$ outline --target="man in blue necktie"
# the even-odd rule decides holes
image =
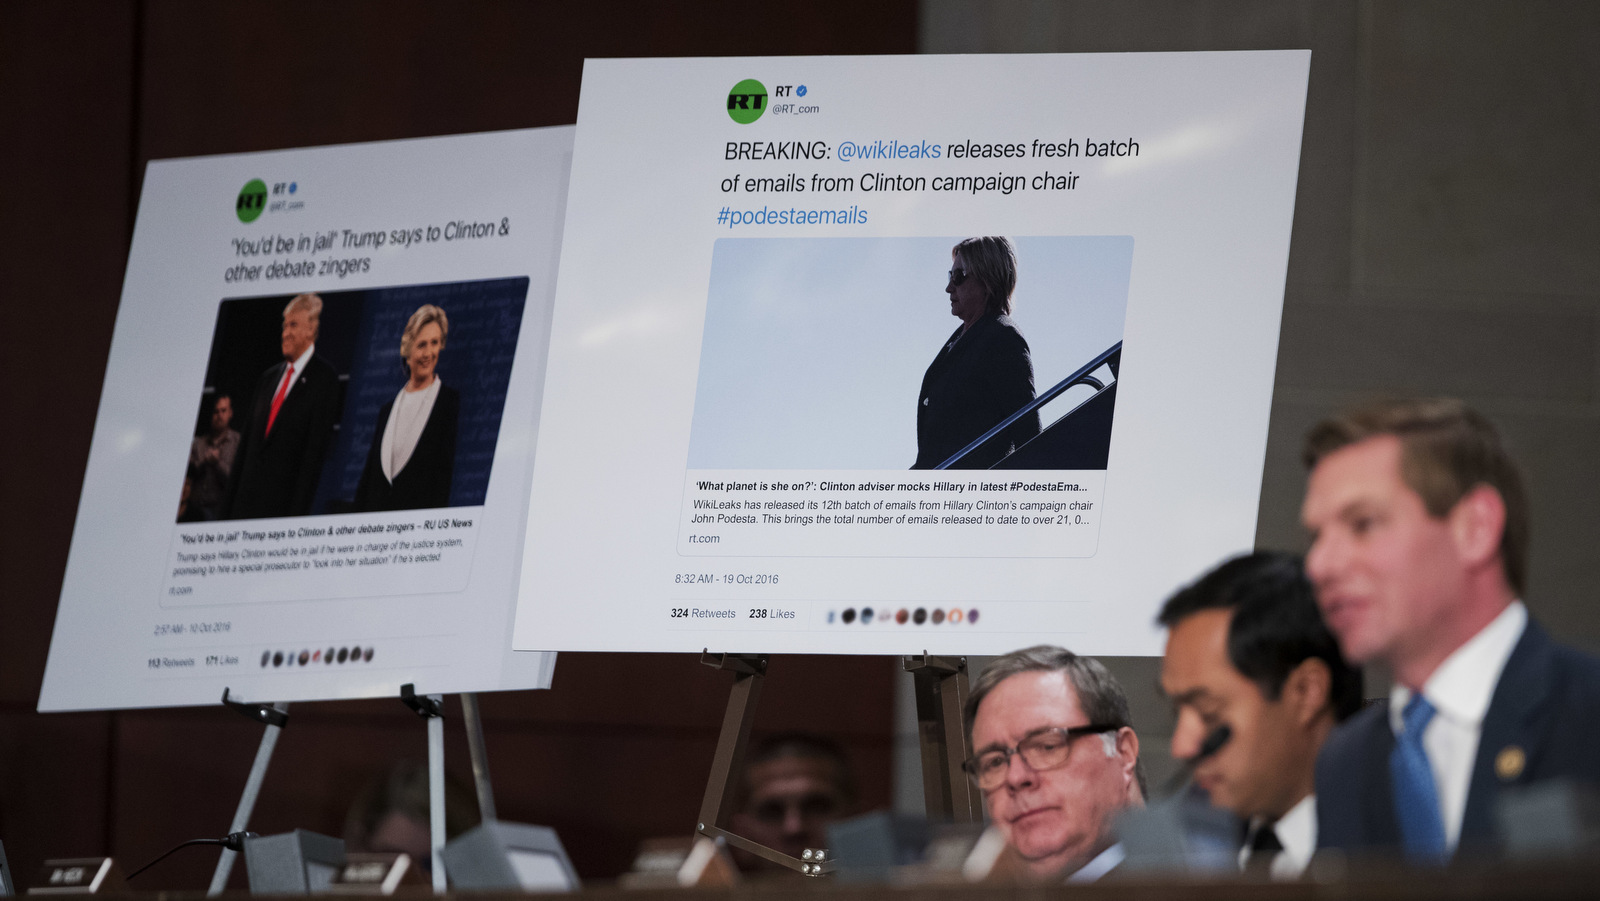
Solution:
[[[1317,764],[1318,846],[1352,851],[1399,852],[1414,864],[1443,864],[1464,847],[1495,848],[1494,806],[1501,791],[1558,776],[1600,785],[1600,661],[1554,643],[1521,603],[1527,571],[1528,511],[1521,479],[1492,424],[1457,400],[1423,400],[1372,405],[1323,421],[1307,435],[1304,457],[1311,472],[1301,518],[1313,537],[1306,564],[1325,618],[1352,664],[1383,663],[1396,680],[1387,705],[1370,707],[1338,728],[1324,745]]]

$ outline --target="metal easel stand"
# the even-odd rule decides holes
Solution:
[[[405,705],[427,721],[430,804],[430,832],[432,888],[435,894],[443,894],[447,887],[443,853],[446,838],[445,817],[443,721],[443,695],[416,695],[413,682],[401,686],[400,698]]]
[[[963,710],[969,694],[966,657],[932,657],[925,653],[903,658],[903,668],[914,676],[925,800],[929,821],[962,823],[982,823],[982,803],[980,794],[961,768],[970,751],[963,721]]]
[[[928,819],[940,822],[981,823],[981,797],[960,768],[969,753],[961,714],[969,691],[965,657],[935,657],[924,654],[903,658],[904,669],[914,675]],[[806,849],[798,859],[728,831],[726,825],[734,812],[745,754],[768,662],[767,655],[714,654],[704,651],[700,662],[735,674],[695,832],[812,877],[834,872],[835,864],[827,849]]]
[[[222,697],[223,704],[252,720],[265,724],[263,736],[229,830],[230,834],[245,831],[259,795],[263,780],[280,732],[287,723],[287,704],[282,703],[274,705],[249,703],[230,700],[229,691],[226,687]],[[217,896],[224,890],[239,852],[224,847],[207,891],[207,897]]]
[[[834,866],[825,849],[806,849],[798,859],[728,831],[726,827],[737,801],[738,781],[743,777],[743,762],[768,661],[766,655],[713,654],[707,651],[700,656],[703,664],[735,673],[695,833],[713,840],[721,839],[727,846],[740,849],[808,876],[820,876],[833,871]]]
[[[486,746],[477,693],[463,692],[459,696],[463,710],[476,795],[481,819],[485,822],[491,822],[497,819],[488,767]]]

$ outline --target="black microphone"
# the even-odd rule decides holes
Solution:
[[[1226,724],[1221,724],[1207,734],[1195,754],[1183,761],[1179,769],[1164,785],[1163,794],[1171,796],[1183,787],[1192,777],[1194,769],[1204,760],[1218,752],[1232,737],[1231,727]]]
[[[183,848],[199,845],[217,845],[236,852],[242,851],[245,840],[259,837],[256,833],[245,831],[231,833],[222,839],[196,839],[183,842],[167,851],[155,859],[134,871],[125,878],[130,879],[134,878]]]

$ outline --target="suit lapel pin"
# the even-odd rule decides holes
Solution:
[[[1495,772],[1502,781],[1509,782],[1518,778],[1522,773],[1525,767],[1526,757],[1524,750],[1517,745],[1509,745],[1501,750],[1495,760]]]

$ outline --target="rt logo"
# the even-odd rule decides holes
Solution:
[[[267,187],[261,179],[253,179],[244,185],[240,191],[236,200],[236,213],[240,221],[246,223],[252,222],[258,218],[265,208],[267,196]]]
[[[728,95],[727,102],[727,112],[732,120],[740,124],[751,124],[762,116],[767,104],[767,90],[762,83],[754,79],[745,79],[734,86]]]

